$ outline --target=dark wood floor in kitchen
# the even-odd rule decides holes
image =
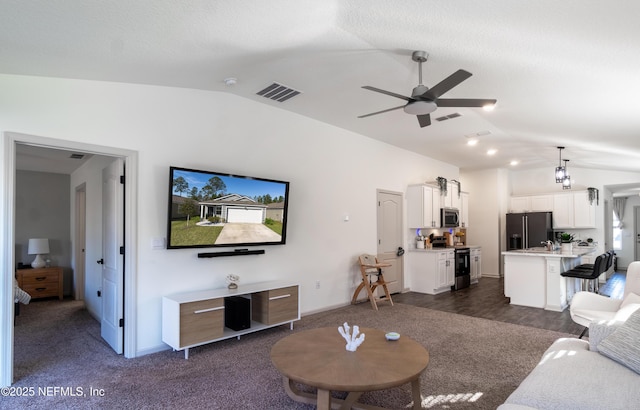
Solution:
[[[504,296],[503,279],[491,278],[481,278],[478,284],[472,285],[468,288],[436,295],[430,295],[413,292],[391,295],[394,302],[401,303],[443,311],[539,328],[569,333],[579,335],[582,331],[582,327],[574,323],[570,318],[569,308],[562,312],[547,311],[542,309],[519,306],[509,304],[509,299]],[[622,298],[622,294],[626,277],[624,273],[615,273],[600,288],[601,294],[616,298]]]

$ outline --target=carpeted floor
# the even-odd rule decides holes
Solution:
[[[166,351],[133,359],[126,359],[115,354],[101,339],[99,325],[78,302],[40,301],[23,307],[16,321],[14,384],[11,393],[24,397],[2,397],[0,408],[137,408],[284,409],[310,409],[314,407],[293,402],[284,392],[281,376],[270,362],[269,351],[275,342],[291,333],[288,325],[192,349],[188,361],[181,352]],[[367,303],[307,316],[295,324],[294,332],[318,327],[337,327],[343,323],[398,332],[422,343],[430,352],[430,363],[421,378],[422,408],[445,409],[496,409],[535,366],[548,346],[558,337],[571,337],[566,334],[437,311],[400,304],[393,306],[383,305],[378,312],[373,312]],[[407,408],[411,402],[410,385],[364,394],[360,401],[395,409]]]

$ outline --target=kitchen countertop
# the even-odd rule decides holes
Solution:
[[[507,251],[503,251],[502,255],[518,256],[539,257],[571,258],[575,258],[595,252],[597,249],[596,247],[582,246],[573,246],[571,252],[563,252],[562,250],[552,251],[548,251],[543,247],[536,247],[518,250]]]
[[[478,245],[465,245],[463,246],[458,246],[440,247],[428,249],[419,249],[417,248],[409,249],[410,252],[439,252],[453,250],[460,248],[478,249],[482,247]]]

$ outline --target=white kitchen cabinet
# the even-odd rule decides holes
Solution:
[[[511,197],[510,206],[510,212],[530,212],[553,211],[554,203],[554,199],[553,195],[548,195],[523,196]]]
[[[410,185],[407,190],[407,223],[409,228],[440,228],[440,205],[441,199],[438,187],[426,185]]]
[[[443,196],[444,202],[441,207],[446,207],[451,208],[460,209],[461,205],[461,192],[459,196],[459,187],[457,184],[448,182],[447,185],[447,194],[444,198]]]
[[[574,198],[572,193],[554,194],[553,223],[553,229],[564,228],[574,228],[573,219],[573,202]]]
[[[579,191],[577,192],[554,194],[553,225],[554,229],[583,228],[596,228],[596,223],[595,219],[596,211],[596,204],[590,204],[588,200],[588,191]]]
[[[526,212],[530,206],[530,198],[528,197],[511,197],[509,211],[513,213]]]
[[[461,192],[460,211],[460,228],[467,228],[469,220],[469,194],[465,192]]]
[[[535,196],[530,196],[530,210],[534,212],[549,211],[553,211],[553,195],[537,195]]]
[[[582,191],[573,193],[574,207],[573,206],[574,214],[574,228],[595,228],[596,224],[595,218],[596,210],[596,203],[590,204],[588,198],[588,191]]]
[[[416,292],[430,294],[436,294],[450,291],[455,279],[455,255],[453,249],[443,249],[442,251],[436,250],[415,251],[410,252],[408,256],[411,260],[409,264],[409,273],[411,280],[411,290]]]
[[[471,260],[470,269],[470,277],[471,283],[477,283],[479,278],[481,278],[481,248],[470,248],[470,262]]]

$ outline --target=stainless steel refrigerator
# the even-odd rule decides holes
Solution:
[[[549,240],[554,240],[552,224],[552,212],[530,212],[526,213],[510,213],[506,214],[506,226],[507,250],[522,249],[544,246],[541,244]]]

